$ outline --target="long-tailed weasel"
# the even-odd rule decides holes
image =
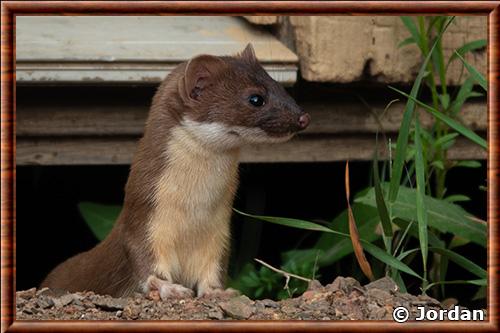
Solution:
[[[201,55],[181,64],[170,73],[159,87],[153,100],[143,136],[135,154],[126,186],[124,206],[114,227],[106,239],[90,250],[72,257],[55,268],[43,282],[41,286],[72,291],[92,290],[97,293],[124,297],[136,291],[158,290],[162,298],[190,296],[194,292],[200,296],[222,291],[230,239],[230,221],[233,200],[238,184],[238,156],[241,147],[249,144],[283,142],[308,126],[310,119],[281,86],[269,76],[256,59],[253,48],[250,43],[242,53],[234,57]]]

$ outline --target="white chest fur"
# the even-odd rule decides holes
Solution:
[[[154,196],[156,204],[149,223],[149,234],[155,258],[155,272],[158,276],[175,283],[179,283],[192,288],[203,279],[216,284],[220,277],[220,263],[229,244],[230,228],[230,220],[232,204],[238,181],[237,177],[238,155],[237,151],[215,153],[207,149],[180,126],[173,129],[167,148],[167,166],[159,179]]]

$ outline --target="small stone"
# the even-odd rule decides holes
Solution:
[[[138,318],[140,314],[142,309],[140,306],[136,305],[127,305],[123,310],[123,314],[126,318],[131,319],[136,319]]]
[[[209,311],[208,316],[209,320],[210,319],[222,320],[224,317],[222,311],[218,310],[219,309],[216,309]]]
[[[313,290],[309,290],[305,292],[304,292],[301,297],[305,302],[311,301],[315,299],[317,294],[317,292]]]
[[[442,307],[445,309],[450,309],[454,307],[454,306],[458,304],[458,300],[454,298],[447,298],[441,302]]]
[[[41,289],[36,292],[36,296],[46,295],[51,293],[50,289],[46,287],[45,287]]]
[[[317,290],[323,288],[322,284],[317,280],[311,280],[308,284],[308,290]]]
[[[118,299],[111,298],[105,297],[107,298],[103,298],[93,301],[94,305],[101,309],[105,311],[110,311],[123,310],[127,306],[128,302],[126,299],[116,298]]]
[[[51,307],[55,305],[53,300],[50,297],[42,295],[37,298],[36,302],[40,308],[45,309]]]
[[[276,302],[272,300],[268,299],[265,299],[258,301],[266,307],[273,308],[279,308],[279,304]]]
[[[28,300],[34,297],[36,293],[36,288],[32,288],[27,290],[17,292],[17,296],[26,300]]]
[[[25,307],[23,310],[23,312],[29,314],[33,314],[33,312],[34,308],[30,307]]]
[[[380,289],[368,289],[367,293],[368,297],[371,297],[378,301],[380,303],[386,303],[387,301],[388,300],[392,298],[391,294],[387,291]]]
[[[66,294],[54,299],[53,297],[53,301],[56,308],[60,308],[70,304],[75,300],[78,299],[78,296],[74,294]]]
[[[20,307],[24,306],[27,302],[28,301],[22,298],[17,298],[16,301],[16,307]]]
[[[377,289],[395,292],[399,291],[399,287],[397,285],[391,278],[386,276],[382,278],[375,281],[371,282],[364,286],[367,289]]]
[[[123,313],[123,311],[122,310],[118,310],[116,313],[116,317],[121,317]]]
[[[327,289],[333,291],[341,291],[347,295],[350,294],[353,288],[356,287],[357,289],[362,288],[357,280],[354,279],[350,277],[347,277],[347,278],[339,276],[330,284],[326,286]]]
[[[226,315],[232,318],[237,319],[248,319],[254,312],[254,307],[253,302],[248,297],[244,296],[239,296],[241,297],[236,297],[229,300],[230,301],[220,303],[219,305]]]
[[[298,312],[299,310],[297,308],[290,306],[282,306],[280,311],[287,315],[292,315]]]

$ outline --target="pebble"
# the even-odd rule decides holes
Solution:
[[[55,303],[54,302],[50,297],[42,295],[37,298],[36,302],[40,308],[44,309],[52,307]]]
[[[18,296],[26,300],[28,300],[35,296],[36,294],[36,288],[32,288],[30,289],[18,292],[17,295]]]
[[[399,288],[395,282],[389,277],[387,277],[387,276],[369,283],[363,287],[367,289],[377,289],[387,291],[391,291],[395,292],[399,290]]]
[[[94,305],[101,309],[105,311],[109,311],[124,310],[124,309],[127,305],[128,301],[126,299],[116,298],[117,299],[107,297],[103,298],[93,301]]]
[[[255,309],[252,301],[248,297],[244,296],[239,296],[241,297],[236,297],[229,300],[230,301],[220,303],[219,305],[226,315],[232,318],[237,319],[247,319],[253,314]]]

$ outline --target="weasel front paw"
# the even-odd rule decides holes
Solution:
[[[209,288],[207,289],[198,291],[198,297],[205,298],[230,298],[235,297],[240,295],[239,291],[236,290],[231,288],[224,289],[218,288]]]
[[[192,298],[194,295],[194,291],[179,284],[175,284],[165,280],[160,279],[155,276],[150,276],[146,283],[146,293],[153,291],[158,291],[160,298],[163,300],[175,298]]]

